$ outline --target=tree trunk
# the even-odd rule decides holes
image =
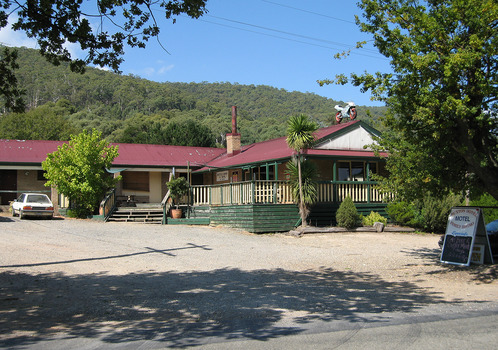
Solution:
[[[302,154],[298,153],[298,171],[299,191],[299,211],[301,218],[301,225],[304,227],[308,226],[307,225],[306,221],[307,217],[307,211],[304,204],[303,199],[302,184],[301,163],[301,155]]]
[[[492,139],[488,130],[483,131],[480,135],[474,136],[468,135],[471,128],[466,120],[457,120],[457,132],[458,138],[452,143],[452,147],[462,158],[466,162],[468,167],[480,180],[484,186],[485,191],[498,200],[498,163],[493,152],[493,148],[496,144],[490,144],[487,140]],[[488,166],[482,166],[483,161],[487,162]]]

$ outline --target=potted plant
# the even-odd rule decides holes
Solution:
[[[189,190],[189,185],[187,181],[184,177],[179,177],[167,182],[166,184],[170,192],[170,197],[172,198],[173,202],[176,205],[176,209],[171,209],[172,218],[181,218],[182,214],[182,210],[179,207],[179,201],[181,197],[187,194]]]

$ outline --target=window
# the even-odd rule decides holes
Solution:
[[[149,172],[135,172],[125,171],[122,173],[123,183],[123,189],[127,190],[144,191],[149,191]]]
[[[370,173],[373,174],[377,174],[378,172],[377,167],[377,163],[375,162],[376,163],[371,162],[370,164],[369,162]]]
[[[366,180],[364,174],[365,174],[364,167],[364,162],[351,162],[351,167],[352,181],[362,181]]]
[[[350,162],[345,162],[341,161],[337,163],[337,172],[338,172],[337,176],[337,180],[340,181],[350,181]]]
[[[337,181],[367,181],[367,176],[366,172],[367,166],[367,162],[359,161],[338,161],[337,164]],[[378,167],[377,162],[369,162],[369,167],[370,173],[378,173]]]
[[[266,170],[267,170],[266,166],[261,166],[260,165],[259,170],[258,180],[265,180],[267,179]]]
[[[44,174],[47,172],[43,170],[38,170],[37,173],[37,180],[40,181],[46,181],[46,177],[45,179]]]
[[[28,203],[50,203],[50,202],[49,198],[45,195],[33,194],[29,195],[26,201]]]
[[[244,181],[251,181],[252,179],[252,172],[250,168],[249,170],[245,170],[244,173]]]

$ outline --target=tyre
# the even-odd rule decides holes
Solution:
[[[357,114],[357,112],[355,107],[352,107],[350,110],[349,116],[351,120],[354,120],[356,118]]]
[[[342,120],[341,112],[337,112],[335,116],[335,117],[337,124],[340,124]]]

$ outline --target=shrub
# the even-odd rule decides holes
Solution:
[[[446,229],[448,218],[452,207],[458,206],[462,205],[462,197],[459,195],[450,194],[442,198],[433,197],[429,192],[424,198],[422,203],[421,216],[422,221],[421,224],[422,228],[427,231],[437,233],[444,233]]]
[[[345,228],[350,229],[358,226],[360,219],[358,212],[351,198],[352,197],[347,196],[342,202],[338,210],[337,209],[336,217],[337,225]]]
[[[392,202],[388,204],[386,210],[389,216],[394,223],[402,225],[406,225],[430,232],[439,233],[444,233],[446,228],[448,217],[452,207],[458,206],[462,205],[462,196],[451,194],[441,197],[434,197],[431,193],[427,193],[423,199],[419,199],[412,202],[401,201],[397,202]]]
[[[390,202],[387,206],[386,210],[390,218],[395,224],[407,226],[415,226],[416,211],[415,207],[411,204],[404,201],[398,202]]]
[[[378,213],[373,211],[371,211],[371,213],[367,216],[362,217],[362,222],[364,226],[374,226],[372,225],[376,222],[380,222],[384,224],[385,225],[387,225],[387,219]]]
[[[179,201],[181,197],[187,194],[188,194],[189,188],[189,184],[185,178],[183,177],[179,177],[171,180],[166,183],[167,186],[170,192],[170,196],[173,200],[176,205],[177,210],[179,206]]]
[[[470,206],[482,207],[497,207],[497,208],[483,208],[485,222],[488,223],[495,220],[498,220],[498,205],[498,201],[489,194],[485,193],[478,198],[470,202]]]

